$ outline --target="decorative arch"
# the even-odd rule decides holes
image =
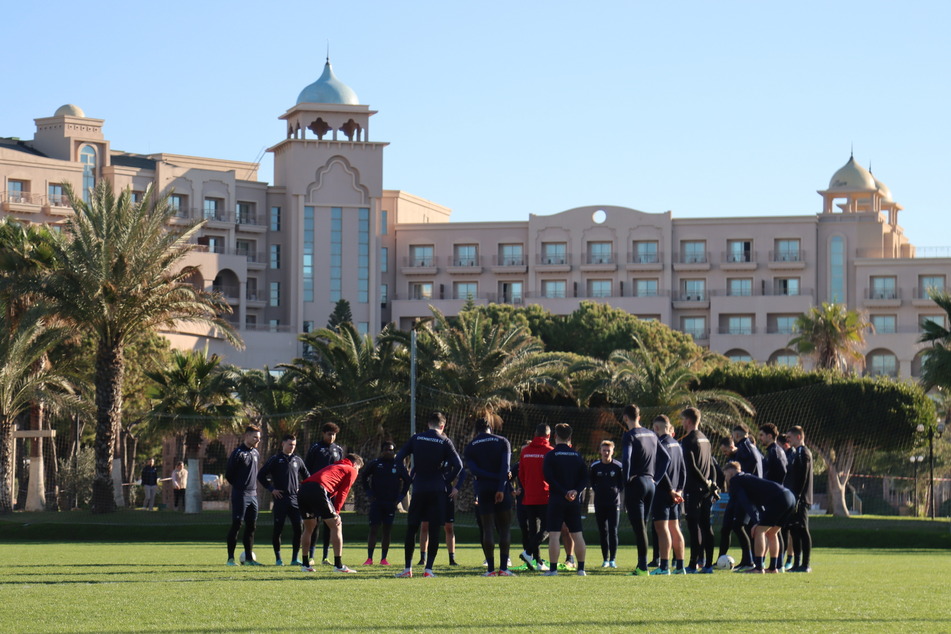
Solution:
[[[770,356],[767,362],[770,365],[790,367],[800,367],[802,363],[799,355],[794,350],[787,348],[774,351]]]
[[[752,355],[747,351],[743,349],[735,348],[726,352],[724,356],[728,357],[731,361],[744,362],[749,362],[753,361]]]
[[[913,378],[920,379],[922,375],[922,369],[932,349],[926,347],[917,352],[911,363],[911,375]]]
[[[318,169],[315,174],[315,179],[307,188],[306,200],[311,203],[317,203],[317,192],[325,188],[331,191],[331,198],[334,202],[370,206],[370,196],[368,188],[360,183],[359,171],[351,165],[345,157],[337,155],[330,158],[325,165]],[[331,180],[329,176],[331,172],[337,172],[342,178]]]
[[[884,348],[877,348],[870,351],[865,358],[866,374],[870,376],[879,376],[898,377],[899,365],[897,357],[891,350]]]

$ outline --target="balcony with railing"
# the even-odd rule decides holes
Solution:
[[[438,272],[437,263],[437,258],[430,255],[428,256],[407,256],[402,259],[401,273],[404,275],[434,275]]]
[[[267,231],[267,223],[266,219],[263,215],[259,215],[255,213],[237,213],[235,217],[236,230],[241,231],[255,233],[262,233]]]
[[[772,270],[796,270],[805,268],[806,262],[806,252],[801,250],[783,249],[778,250],[770,250],[769,255],[768,268]]]
[[[673,307],[677,309],[709,308],[710,302],[709,294],[705,291],[693,291],[689,292],[683,291],[679,291],[672,296]]]
[[[632,252],[628,254],[628,258],[626,264],[626,270],[631,271],[658,271],[663,269],[663,253],[659,252],[637,253]]]
[[[902,303],[901,289],[895,288],[874,288],[870,289],[866,288],[863,294],[863,304],[868,307],[900,307]]]
[[[616,256],[612,253],[588,253],[583,256],[583,261],[579,269],[585,272],[612,272],[617,270]]]
[[[467,257],[457,257],[453,256],[450,260],[446,270],[450,274],[482,274],[481,256]]]
[[[2,193],[2,206],[4,211],[11,212],[39,213],[42,207],[47,204],[47,198],[45,195],[24,191],[6,191]]]
[[[726,252],[721,252],[720,268],[724,270],[733,271],[749,271],[757,269],[757,252],[753,251],[728,251]]]
[[[572,254],[568,253],[549,253],[547,254],[539,254],[536,259],[536,270],[540,272],[567,272],[571,270]]]
[[[709,252],[679,252],[674,254],[673,267],[674,271],[706,271],[711,269],[710,256]]]
[[[524,255],[513,255],[505,256],[493,255],[492,260],[491,269],[493,273],[501,274],[512,273],[525,273],[527,270],[527,264]]]
[[[930,296],[930,292],[946,293],[947,289],[943,286],[929,286],[925,288],[917,287],[913,288],[912,301],[912,305],[919,307],[926,307],[935,305]]]

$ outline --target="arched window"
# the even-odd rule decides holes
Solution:
[[[866,360],[866,373],[871,376],[877,376],[898,377],[898,362],[897,358],[892,352],[882,349],[876,349],[869,353]]]
[[[96,148],[87,145],[82,148],[80,155],[80,161],[83,166],[83,181],[82,185],[84,201],[89,202],[91,197],[91,193],[96,184],[96,174],[98,165]]]

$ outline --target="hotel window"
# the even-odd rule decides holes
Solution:
[[[519,266],[524,265],[523,244],[501,244],[499,247],[499,265],[504,266]]]
[[[707,263],[706,249],[706,245],[705,241],[681,241],[681,247],[682,257],[681,262],[686,263]]]
[[[702,317],[681,317],[681,330],[695,339],[706,339],[706,318],[701,316]]]
[[[612,296],[612,280],[588,280],[587,285],[588,297],[595,298],[604,298]]]
[[[281,207],[277,206],[272,206],[270,210],[270,231],[281,231]]]
[[[920,315],[919,318],[919,324],[922,331],[924,331],[925,324],[930,322],[938,326],[943,329],[947,327],[946,322],[945,316],[941,315]]]
[[[800,295],[800,282],[799,278],[776,278],[774,281],[774,289],[775,295],[786,296],[796,296]]]
[[[566,298],[566,280],[543,280],[541,286],[542,296],[545,298]]]
[[[655,279],[634,279],[634,296],[639,297],[654,297],[658,295],[658,281]]]
[[[748,240],[729,240],[727,243],[727,262],[752,262],[752,242]]]
[[[931,289],[941,292],[945,290],[945,275],[920,275],[918,283],[919,297],[924,298],[929,298]]]
[[[477,245],[472,244],[454,245],[454,254],[453,265],[459,267],[473,267],[478,265]]]
[[[135,204],[141,203],[143,200],[144,192],[140,191],[130,191],[131,201]]]
[[[658,241],[634,241],[634,263],[650,264],[659,262]]]
[[[255,247],[255,243],[252,241],[238,239],[235,243],[235,254],[248,257],[249,261],[254,261]]]
[[[225,250],[225,241],[223,237],[217,236],[208,236],[204,238],[207,246],[208,252],[218,254],[224,254]]]
[[[434,249],[432,245],[414,245],[410,247],[410,266],[417,267],[430,267],[434,266]]]
[[[302,344],[302,356],[306,358],[312,356],[312,347],[308,343],[304,342]],[[303,322],[303,333],[309,333],[313,330],[314,322],[308,320]]]
[[[743,352],[732,352],[727,355],[729,359],[734,362],[751,362],[752,358],[750,355]]]
[[[793,334],[796,329],[796,321],[797,317],[789,315],[787,316],[776,316],[776,333],[781,334]]]
[[[59,207],[63,207],[68,206],[68,201],[65,195],[63,185],[61,184],[50,184],[48,187],[48,198],[50,206]]]
[[[238,202],[236,205],[236,222],[239,224],[255,224],[254,204],[249,202]]]
[[[509,304],[521,304],[523,301],[523,284],[520,280],[516,282],[500,282],[499,287],[499,291],[502,303]]]
[[[897,317],[894,315],[870,315],[870,321],[876,334],[894,334],[897,330]]]
[[[303,302],[314,302],[314,270],[313,263],[314,259],[315,221],[315,206],[305,206],[303,222],[302,277],[302,288]],[[275,219],[274,211],[277,210],[277,226],[280,227],[280,207],[272,207],[272,215],[271,222],[273,228]]]
[[[800,251],[800,239],[775,239],[774,260],[780,262],[797,262],[801,260]]]
[[[701,279],[689,279],[685,280],[682,280],[682,292],[684,300],[689,301],[702,301],[706,299],[705,284],[705,280]]]
[[[270,332],[278,332],[280,328],[280,319],[269,319],[268,324]]]
[[[171,194],[168,198],[169,207],[174,211],[175,216],[182,218],[188,216],[187,197],[179,194]]]
[[[269,305],[272,307],[279,307],[281,301],[280,286],[280,282],[270,282],[269,287]]]
[[[370,277],[369,273],[370,227],[370,212],[369,208],[359,208],[358,213],[358,294],[357,298],[360,303],[369,303],[369,289]]]
[[[385,306],[388,302],[388,284],[380,284],[380,300],[381,304]]]
[[[204,201],[203,212],[205,220],[224,220],[223,213],[224,200],[219,198],[205,198]]]
[[[88,145],[84,145],[80,153],[80,161],[83,167],[83,179],[82,183],[83,191],[83,198],[85,202],[89,202],[91,198],[91,193],[96,184],[96,175],[98,168],[97,152],[95,148]]]
[[[257,301],[257,286],[258,282],[257,278],[249,277],[246,284],[246,299],[253,301]]]
[[[388,272],[388,247],[381,247],[380,258],[380,272],[384,273]]]
[[[270,245],[270,250],[269,265],[272,270],[279,270],[281,267],[281,246],[277,244]]]
[[[478,284],[475,282],[454,282],[453,287],[453,298],[467,300],[476,298],[478,293]]]
[[[794,354],[783,353],[776,355],[773,359],[773,365],[784,367],[798,367],[799,363],[799,357]]]
[[[388,232],[388,210],[381,210],[381,235],[386,235]]]
[[[15,203],[22,203],[26,202],[26,194],[28,193],[29,187],[28,181],[16,180],[8,180],[7,190],[8,202]]]
[[[893,299],[897,298],[896,283],[896,278],[891,276],[873,276],[870,278],[871,292],[870,299]]]
[[[257,322],[257,316],[252,314],[247,314],[245,321],[245,329],[250,330],[256,330]]]
[[[897,366],[897,359],[894,354],[883,352],[871,354],[868,359],[868,373],[873,376],[878,376],[897,377],[898,373]]]
[[[735,316],[729,316],[727,320],[727,334],[736,335],[751,335],[753,332],[753,320],[751,316],[737,315]]]
[[[845,245],[844,238],[835,235],[829,242],[830,264],[829,269],[830,273],[829,278],[829,301],[834,303],[845,301]]]
[[[334,302],[339,301],[342,297],[342,208],[334,206],[331,210],[330,253],[330,288],[329,299]]]
[[[409,284],[410,298],[414,300],[429,300],[433,298],[433,286],[432,282],[413,282]]]
[[[557,264],[559,265],[567,263],[567,243],[563,242],[548,242],[542,244],[542,264]]]
[[[732,296],[752,296],[752,278],[729,278],[727,281],[727,295]]]
[[[592,264],[606,264],[613,263],[612,246],[612,242],[590,242],[588,245],[588,262]]]
[[[362,321],[357,323],[357,328],[358,334],[364,337],[369,334],[369,322],[364,322]]]

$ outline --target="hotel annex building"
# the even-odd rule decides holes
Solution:
[[[355,324],[364,332],[374,332],[390,321],[406,329],[416,317],[430,316],[430,304],[451,316],[471,298],[477,303],[537,303],[557,314],[569,314],[584,300],[603,302],[692,335],[697,342],[735,359],[785,364],[802,362],[788,346],[795,317],[822,301],[838,301],[867,313],[875,328],[865,351],[867,373],[906,377],[920,373],[922,345],[917,343],[923,320],[945,320],[941,310],[926,297],[929,287],[946,288],[951,258],[919,258],[897,222],[900,209],[888,189],[851,158],[820,192],[822,209],[816,215],[727,218],[674,218],[671,213],[647,213],[624,207],[586,207],[509,222],[450,223],[450,209],[398,190],[383,190],[382,156],[386,143],[370,139],[370,119],[375,113],[335,76],[328,61],[321,75],[281,117],[286,137],[273,145],[274,184],[258,181],[256,163],[159,153],[139,154],[114,150],[103,131],[104,120],[91,118],[73,104],[60,107],[52,116],[37,118],[34,139],[0,138],[0,213],[39,223],[60,224],[72,213],[63,196],[64,182],[81,192],[103,179],[140,197],[149,185],[170,196],[175,225],[206,220],[189,263],[199,266],[194,283],[222,292],[235,311],[231,318],[248,345],[244,351],[234,350],[212,332],[197,330],[166,333],[176,347],[209,348],[241,367],[273,366],[302,354],[298,334],[324,326],[338,299],[349,300]]]

